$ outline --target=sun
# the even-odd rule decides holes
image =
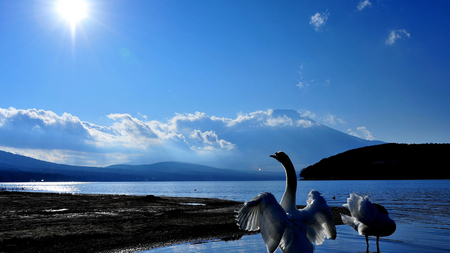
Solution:
[[[87,13],[88,9],[87,3],[83,0],[58,0],[57,5],[57,11],[61,16],[64,19],[69,23],[73,31],[78,23],[83,19],[87,17]]]

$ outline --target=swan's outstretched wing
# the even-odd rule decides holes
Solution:
[[[321,245],[325,239],[325,237],[328,239],[335,239],[337,235],[332,213],[324,198],[319,192],[315,190],[311,190],[307,202],[307,206],[303,209],[300,210],[302,219],[304,223],[307,227],[307,236],[309,240],[317,245]]]
[[[237,221],[240,229],[251,231],[260,230],[268,251],[270,253],[274,252],[278,246],[285,230],[287,222],[287,214],[271,193],[264,192],[246,203],[240,210],[237,217]]]

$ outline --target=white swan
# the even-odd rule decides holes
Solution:
[[[302,209],[298,210],[295,203],[297,184],[297,179],[294,167],[288,156],[283,152],[278,152],[271,156],[279,161],[284,167],[286,174],[286,188],[280,204],[271,193],[265,192],[245,203],[238,213],[237,219],[239,227],[244,230],[253,231],[260,229],[260,231],[269,253],[273,252],[279,247],[283,253],[298,252],[312,253],[314,249],[313,242],[317,245],[322,244],[325,238],[332,239],[336,239],[336,230],[331,211],[325,200],[319,192],[315,190],[311,190],[309,194],[306,207]]]
[[[365,235],[367,246],[367,253],[369,250],[368,236],[377,236],[377,252],[380,252],[379,245],[379,237],[388,236],[394,233],[396,229],[396,222],[389,218],[387,210],[381,205],[371,202],[367,196],[363,197],[355,193],[352,193],[343,206],[349,209],[351,214],[351,217],[347,215],[341,214],[341,217],[344,224],[347,224],[354,228],[361,235]]]

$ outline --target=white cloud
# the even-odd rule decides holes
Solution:
[[[268,126],[274,127],[279,126],[293,126],[294,123],[293,120],[285,115],[282,117],[275,117],[277,118],[271,117],[267,118],[264,124]]]
[[[192,144],[191,149],[198,151],[215,151],[223,149],[230,150],[234,149],[235,145],[230,142],[218,138],[217,134],[215,132],[211,130],[211,131],[202,132],[199,130],[194,130],[189,137],[193,139],[196,139],[200,141],[200,145],[193,145]]]
[[[349,129],[347,130],[348,134],[356,137],[361,138],[368,140],[375,140],[376,138],[377,137],[364,126],[359,126],[361,127],[357,127],[357,131],[359,132],[356,132],[351,129]]]
[[[306,128],[312,127],[316,125],[318,125],[318,123],[315,123],[309,120],[303,119],[296,121],[296,126]]]
[[[300,112],[300,116],[302,117],[306,117],[309,118],[314,119],[316,118],[316,114],[308,110],[303,110],[305,111]]]
[[[269,109],[266,111],[261,111],[263,110],[253,112],[251,113],[242,113],[242,112],[237,115],[236,119],[222,118],[221,120],[229,127],[233,126],[237,126],[244,123],[244,121],[247,126],[254,127],[263,126],[265,121],[269,118],[270,118],[273,113],[273,110]]]
[[[296,86],[300,88],[301,89],[302,89],[306,86],[308,86],[308,84],[304,83],[306,82],[300,81]]]
[[[360,1],[357,7],[358,12],[359,11],[361,11],[365,8],[369,6],[371,6],[371,2],[368,0],[363,0],[365,1]]]
[[[304,119],[294,119],[294,117],[304,117],[298,112],[293,116],[282,114],[275,114],[273,110],[269,109],[266,111],[257,111],[247,114],[239,113],[236,119],[221,119],[230,127],[234,126],[237,127],[241,126],[250,127],[290,127],[309,127],[314,125],[317,123]]]
[[[410,38],[410,34],[405,30],[404,29],[401,29],[397,30],[393,30],[389,33],[388,37],[385,42],[386,44],[391,45],[395,43],[398,39],[401,39]]]
[[[338,118],[334,115],[330,114],[326,114],[322,119],[324,122],[329,124],[336,125],[338,123],[342,124],[346,124],[347,122],[345,120]]]
[[[149,125],[139,119],[135,118],[128,114],[111,114],[107,116],[107,117],[116,121],[110,129],[114,132],[115,141],[119,142],[123,145],[127,147],[132,147],[147,148],[150,144],[160,143],[160,140],[157,134],[153,131]]]
[[[35,148],[62,149],[66,149],[83,150],[89,148],[84,144],[92,138],[84,123],[78,118],[67,113],[60,116],[50,111],[32,109],[24,110],[11,108],[5,109],[0,108],[0,136],[2,136],[0,145],[4,145],[19,148]]]
[[[58,115],[51,111],[32,109],[23,110],[14,108],[4,109],[0,108],[0,149],[52,162],[82,165],[103,166],[120,163],[147,163],[172,160],[194,161],[211,160],[211,155],[223,157],[234,155],[239,151],[239,145],[248,145],[229,133],[241,133],[262,130],[289,128],[310,128],[320,125],[309,118],[316,118],[315,114],[309,111],[299,112],[288,110],[262,110],[249,113],[239,113],[236,117],[232,118],[209,116],[201,112],[178,114],[164,121],[148,120],[145,115],[139,114],[135,117],[129,114],[123,114],[113,113],[106,116],[110,121],[110,125],[99,125],[84,121],[68,113]],[[341,122],[333,117],[331,122]]]
[[[329,15],[329,13],[327,9],[324,13],[318,13],[318,11],[315,15],[311,16],[309,24],[313,26],[317,32],[318,31],[319,31],[321,27],[323,27],[328,19]]]
[[[48,161],[57,162],[65,162],[71,164],[91,164],[96,161],[98,165],[108,165],[112,162],[116,162],[119,156],[122,163],[127,161],[139,154],[155,151],[159,154],[162,146],[180,149],[187,146],[182,135],[175,133],[163,124],[157,124],[153,122],[145,122],[137,119],[127,114],[111,114],[107,117],[115,122],[110,126],[100,126],[87,122],[83,122],[79,118],[66,113],[60,116],[50,111],[32,109],[20,110],[14,108],[4,109],[0,108],[0,146],[5,147],[1,150],[10,150],[20,154],[42,159],[45,154]]]

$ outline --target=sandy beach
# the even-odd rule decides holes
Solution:
[[[235,240],[249,233],[238,229],[235,220],[236,212],[244,203],[234,201],[208,198],[160,197],[151,195],[143,196],[78,194],[36,193],[15,191],[11,192],[1,191],[0,196],[0,252],[132,252],[183,243],[214,239]],[[348,213],[347,209],[340,207],[331,207],[337,224],[341,224],[339,213]]]

